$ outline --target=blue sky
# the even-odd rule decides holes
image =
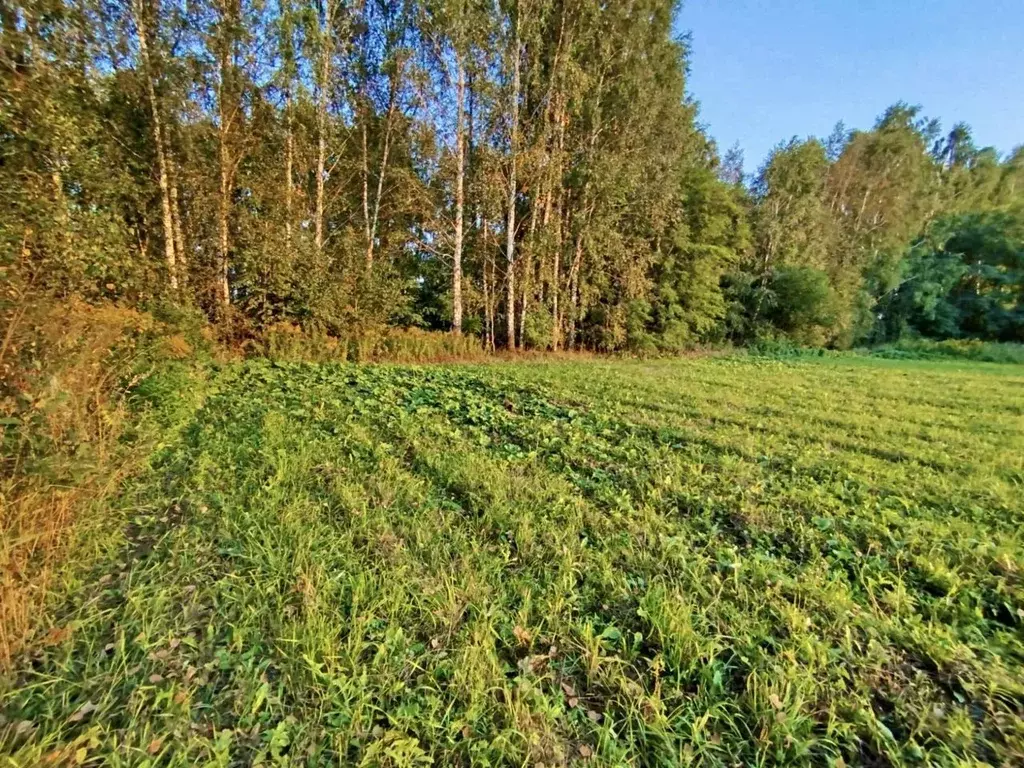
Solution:
[[[685,0],[677,28],[693,33],[689,91],[701,104],[700,118],[723,151],[738,141],[745,154],[747,173],[754,172],[775,143],[793,136],[826,135],[840,118],[851,128],[868,128],[887,106],[899,100],[921,105],[926,116],[939,118],[946,129],[959,119],[971,124],[978,145],[992,145],[1004,154],[1024,141],[1024,0]]]

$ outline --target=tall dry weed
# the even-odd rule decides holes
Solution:
[[[156,324],[148,314],[115,306],[96,306],[75,300],[58,303],[21,301],[5,310],[0,357],[0,670],[6,669],[39,627],[41,607],[52,584],[56,567],[65,559],[80,516],[92,504],[113,490],[124,469],[124,462],[116,459],[116,447],[124,422],[124,392],[131,383],[131,372],[139,368],[141,346]]]

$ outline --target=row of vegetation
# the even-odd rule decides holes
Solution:
[[[965,124],[946,131],[904,103],[888,108],[873,128],[781,143],[755,175],[747,176],[737,149],[722,155],[698,123],[698,105],[687,93],[688,40],[672,36],[681,18],[675,0],[510,0],[492,4],[473,0],[275,0],[132,0],[17,0],[0,8],[0,252],[9,308],[45,295],[116,301],[128,308],[177,307],[202,314],[241,340],[296,328],[330,348],[373,353],[393,327],[448,330],[482,339],[484,348],[675,350],[699,343],[786,338],[801,344],[843,346],[915,336],[1020,341],[1024,336],[1024,151],[1005,156],[975,146]]]

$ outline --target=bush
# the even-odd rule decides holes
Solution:
[[[808,350],[796,344],[789,338],[785,336],[764,336],[753,341],[747,348],[750,355],[777,358],[786,358],[804,356]]]
[[[808,267],[783,267],[774,271],[770,283],[770,289],[773,299],[768,313],[774,325],[785,332],[795,341],[802,344],[820,346],[827,342],[831,330],[837,325],[837,298],[827,275],[820,270]]]
[[[364,332],[346,339],[304,330],[294,325],[280,323],[270,327],[263,335],[262,342],[254,348],[258,355],[265,356],[275,360],[317,362],[334,361],[419,363],[482,359],[486,355],[478,337],[468,334],[459,336],[449,333],[416,329],[389,329],[376,332]]]
[[[785,266],[774,269],[763,281],[743,273],[727,275],[724,280],[724,290],[727,302],[724,324],[727,338],[738,344],[757,345],[784,343],[783,338],[795,347],[820,346],[835,342],[840,324],[840,300],[826,273],[815,268]]]
[[[411,328],[391,330],[382,337],[366,355],[360,359],[378,361],[417,363],[483,359],[486,354],[478,337],[470,335],[456,335],[448,333]]]
[[[952,339],[940,341],[906,338],[893,343],[874,348],[867,352],[873,356],[892,359],[958,359],[984,362],[1024,364],[1024,344],[991,342],[971,339]]]
[[[305,361],[322,362],[334,360],[346,360],[348,353],[347,348],[339,339],[320,333],[304,331],[297,326],[286,323],[278,323],[265,330],[259,351],[269,359],[288,361]]]
[[[548,349],[552,343],[554,332],[554,319],[550,311],[546,308],[539,308],[534,311],[529,312],[526,317],[525,327],[523,333],[527,349],[540,350]]]

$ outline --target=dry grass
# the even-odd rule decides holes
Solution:
[[[255,341],[250,340],[237,349],[238,356],[261,357],[290,362],[348,362],[410,364],[563,361],[593,359],[608,356],[584,351],[553,351],[545,350],[513,351],[502,349],[494,351],[487,350],[479,337],[469,334],[459,336],[449,332],[429,331],[417,328],[387,328],[377,331],[366,331],[350,338],[342,338],[305,331],[298,326],[282,322],[270,326]]]
[[[491,356],[483,347],[479,338],[470,335],[460,336],[448,333],[411,328],[388,328],[377,331],[364,331],[350,338],[342,338],[305,331],[297,326],[286,323],[277,323],[263,332],[258,343],[250,344],[250,352],[273,359],[297,362],[346,362],[434,363],[482,361]]]
[[[156,325],[147,314],[114,306],[97,307],[75,301],[62,304],[34,305],[24,302],[5,314],[4,347],[0,363],[0,511],[0,672],[10,666],[12,659],[39,628],[39,616],[59,564],[64,561],[79,518],[89,506],[115,489],[127,465],[117,458],[117,443],[124,421],[123,392],[131,382],[124,380],[138,361],[138,344]],[[170,348],[181,351],[181,344],[172,338]]]
[[[71,550],[77,523],[88,514],[88,510],[108,497],[116,490],[129,468],[129,462],[122,462],[116,467],[107,467],[104,473],[75,487],[66,487],[34,479],[5,485],[0,505],[0,672],[7,671],[16,656],[43,627],[40,609],[45,604],[56,574]],[[40,641],[47,645],[49,634]]]

